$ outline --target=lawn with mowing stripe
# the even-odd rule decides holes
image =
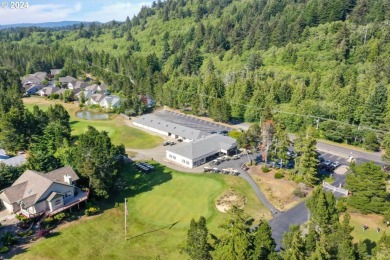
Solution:
[[[141,193],[134,202],[134,214],[139,218],[156,225],[167,225],[172,223],[178,221],[178,226],[187,226],[191,219],[201,216],[208,218],[213,214],[213,205],[214,197],[221,189],[222,185],[221,181],[212,178],[200,177],[196,175],[182,174],[176,174],[173,180],[162,185],[155,187],[153,192]],[[205,204],[210,206],[204,207]]]
[[[125,187],[99,206],[105,210],[101,215],[93,217],[84,217],[80,220],[61,226],[57,231],[58,235],[35,242],[25,253],[18,255],[15,259],[155,259],[159,257],[163,259],[187,259],[186,255],[180,254],[180,250],[185,244],[187,232],[191,218],[198,219],[201,214],[207,217],[207,223],[210,233],[218,236],[221,232],[219,225],[224,222],[227,215],[216,210],[215,202],[218,197],[230,188],[235,190],[245,196],[247,201],[244,210],[257,220],[264,215],[270,217],[268,211],[258,200],[255,194],[247,182],[239,177],[207,174],[190,174],[178,172],[155,164],[156,172],[145,175],[137,173],[131,165],[121,174]],[[124,239],[124,207],[123,202],[125,197],[128,198],[128,227],[127,240]]]
[[[128,121],[120,116],[115,114],[111,114],[110,119],[104,120],[87,120],[76,117],[76,114],[79,109],[77,104],[69,103],[65,103],[59,100],[49,100],[39,97],[31,97],[23,99],[25,107],[31,111],[35,105],[38,105],[40,109],[46,111],[50,105],[59,104],[63,105],[70,115],[70,122],[73,135],[79,135],[85,132],[89,125],[94,127],[100,131],[107,131],[113,143],[117,145],[124,144],[126,148],[143,149],[149,149],[155,147],[161,143],[163,139],[157,136],[148,134],[142,131],[127,125]]]

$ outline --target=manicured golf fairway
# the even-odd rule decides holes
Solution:
[[[172,180],[154,188],[153,192],[144,193],[138,196],[134,203],[134,214],[145,221],[158,225],[167,225],[178,221],[177,226],[188,226],[192,218],[197,218],[200,216],[210,217],[213,212],[213,194],[218,194],[222,186],[221,182],[214,179],[187,174],[185,175],[176,174]]]

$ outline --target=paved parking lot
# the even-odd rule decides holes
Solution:
[[[154,115],[159,118],[165,120],[169,122],[178,124],[195,129],[206,132],[210,132],[217,131],[215,132],[227,130],[231,132],[232,128],[213,122],[211,122],[191,116],[174,112],[173,111],[165,110],[161,110],[156,112],[152,115]]]

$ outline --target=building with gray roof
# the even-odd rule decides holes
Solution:
[[[181,125],[164,120],[150,114],[146,114],[148,115],[143,115],[139,117],[135,120],[133,122],[134,125],[160,134],[162,135],[169,136],[173,137],[177,139],[181,139],[185,142],[190,142],[198,139],[208,135],[208,133]]]
[[[80,178],[71,167],[67,166],[47,173],[42,173],[35,171],[27,170],[9,187],[1,191],[0,192],[0,204],[1,204],[12,213],[20,212],[28,217],[34,216],[43,212],[47,212],[49,213],[57,210],[67,204],[77,195],[74,183]]]
[[[198,139],[192,142],[188,143],[184,143],[169,147],[166,151],[166,159],[174,163],[185,167],[190,168],[196,167],[205,163],[216,156],[223,154],[227,155],[235,151],[237,147],[236,140],[230,137],[217,134],[213,134]]]

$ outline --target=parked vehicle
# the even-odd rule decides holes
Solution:
[[[240,159],[240,155],[233,155],[232,158],[234,160]]]
[[[212,161],[213,164],[218,165],[221,163],[218,159],[216,159]]]
[[[332,163],[332,165],[335,169],[336,168],[340,166],[340,163],[337,161],[336,161]]]
[[[163,147],[164,146],[170,145],[170,141],[164,141],[163,143]]]
[[[204,167],[203,172],[210,172],[212,169],[209,167]]]

